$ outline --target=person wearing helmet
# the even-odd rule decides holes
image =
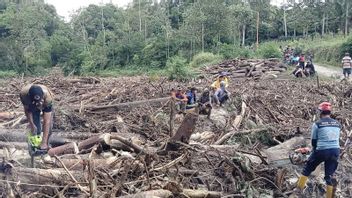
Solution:
[[[313,152],[306,163],[301,176],[298,181],[296,191],[301,192],[304,188],[306,183],[309,175],[318,167],[318,165],[324,162],[325,172],[325,176],[324,178],[327,184],[326,197],[329,198],[333,198],[333,184],[332,177],[336,170],[338,165],[338,161],[340,150],[339,141],[341,126],[339,122],[334,119],[330,118],[332,107],[329,102],[324,102],[319,105],[318,109],[320,113],[320,119],[312,125],[312,138],[311,143],[313,148]]]
[[[208,120],[209,119],[211,114],[212,106],[212,98],[210,92],[211,91],[207,88],[205,88],[198,101],[199,110],[199,114],[207,115]]]
[[[216,104],[222,106],[229,98],[230,94],[226,89],[226,83],[225,81],[221,81],[220,84],[220,88],[217,89],[214,94],[214,100]]]
[[[345,53],[345,55],[342,60],[343,74],[345,78],[349,78],[349,77],[351,73],[352,64],[352,60],[349,54],[350,53]]]
[[[42,150],[46,150],[49,148],[48,145],[49,133],[51,129],[53,122],[53,113],[52,115],[53,107],[53,99],[52,94],[47,87],[43,85],[33,84],[28,84],[22,88],[20,94],[20,98],[24,108],[25,114],[29,123],[30,130],[29,139],[30,141],[34,141],[34,146],[35,146]],[[43,127],[41,125],[41,114],[43,111]],[[41,137],[42,128],[43,128],[43,135],[42,139]]]
[[[219,75],[219,77],[212,83],[211,87],[216,90],[220,88],[220,82],[224,81],[225,83],[225,87],[228,87],[228,83],[229,84],[227,76],[225,72],[221,72]]]

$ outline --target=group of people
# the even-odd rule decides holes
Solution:
[[[175,101],[176,109],[178,113],[185,113],[187,109],[191,109],[197,107],[199,108],[199,113],[206,115],[210,118],[211,111],[214,105],[221,106],[230,98],[230,93],[227,89],[229,84],[229,80],[225,72],[221,72],[215,81],[213,82],[209,88],[208,87],[203,90],[198,100],[196,87],[192,87],[187,90],[182,89],[179,85],[176,89],[171,89],[171,96]]]
[[[295,52],[295,50],[289,46],[287,46],[283,51],[284,62],[288,65],[296,65],[296,66],[295,70],[291,73],[296,77],[309,77],[314,76],[316,72],[313,63],[313,56],[310,52],[307,56],[303,53],[299,53]]]

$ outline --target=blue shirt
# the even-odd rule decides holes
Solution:
[[[194,104],[196,101],[196,95],[190,91],[189,90],[186,94],[186,95],[188,99],[187,104],[190,105]]]
[[[316,150],[322,150],[336,148],[340,148],[339,143],[340,132],[341,126],[339,122],[331,118],[321,118],[318,122],[314,123],[312,127],[312,138],[313,140],[317,140],[317,145]]]

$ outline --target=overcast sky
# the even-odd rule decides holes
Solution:
[[[119,6],[120,7],[126,6],[129,3],[133,1],[131,0],[46,0],[47,3],[54,5],[56,9],[58,14],[62,16],[67,20],[69,20],[69,17],[72,12],[82,7],[86,7],[90,4],[99,4],[103,2],[104,3],[108,3],[112,2],[114,4]],[[285,0],[272,0],[272,4],[279,5],[281,5],[279,4]]]
[[[54,5],[59,15],[65,17],[66,20],[68,20],[70,15],[73,11],[78,9],[82,7],[86,7],[91,4],[99,4],[103,2],[104,3],[108,3],[112,2],[114,4],[119,6],[120,7],[125,6],[129,3],[133,1],[131,0],[46,0],[46,3]]]

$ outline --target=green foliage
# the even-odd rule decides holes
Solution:
[[[194,75],[194,71],[186,64],[186,60],[181,57],[177,56],[174,56],[167,61],[167,76],[168,76],[170,80],[185,81],[190,80]]]
[[[10,70],[6,70],[4,71],[0,71],[0,79],[4,78],[8,78],[17,77],[18,75],[16,71]]]
[[[253,51],[246,47],[242,47],[233,45],[231,44],[222,44],[220,48],[220,53],[225,59],[238,58],[249,58],[254,56]]]
[[[207,52],[201,52],[193,57],[192,61],[190,62],[190,66],[193,67],[202,67],[218,63],[222,61],[223,57],[219,55],[215,55],[211,53]]]
[[[270,44],[261,44],[257,52],[258,55],[263,58],[281,58],[282,56],[282,54],[280,50],[276,45]]]
[[[340,48],[340,56],[338,57],[342,58],[343,57],[345,53],[349,53],[352,54],[352,36],[350,36],[347,40],[347,41],[342,44]]]

